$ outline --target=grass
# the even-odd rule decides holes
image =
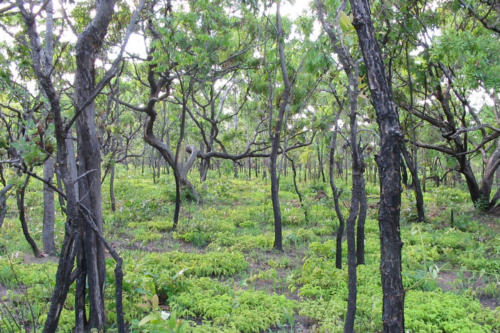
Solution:
[[[341,332],[346,309],[347,291],[347,264],[341,271],[335,268],[334,232],[338,226],[330,198],[314,199],[318,190],[324,190],[331,197],[327,184],[316,182],[299,184],[304,195],[309,218],[307,222],[289,178],[283,176],[280,194],[284,228],[284,253],[273,252],[273,221],[268,181],[260,179],[234,179],[229,176],[209,180],[204,184],[195,183],[203,198],[201,206],[184,200],[178,230],[171,232],[174,191],[172,177],[163,174],[155,185],[150,174],[141,175],[140,170],[117,168],[116,183],[117,211],[111,213],[106,182],[103,187],[105,234],[124,259],[124,308],[131,332],[307,332]],[[405,310],[406,328],[409,332],[500,332],[500,238],[498,218],[478,215],[470,204],[465,190],[442,187],[429,189],[425,196],[428,223],[414,223],[413,193],[404,191],[401,219],[401,231],[403,242],[403,277],[406,294]],[[8,215],[0,234],[0,331],[16,332],[42,325],[45,318],[57,264],[51,261],[24,260],[29,248],[21,233],[14,202],[10,197]],[[358,267],[358,306],[356,320],[356,332],[380,332],[382,304],[379,267],[379,238],[376,218],[377,186],[368,183],[370,209],[366,227],[366,264]],[[27,213],[30,229],[37,242],[41,245],[41,185],[33,180],[27,191]],[[110,333],[116,331],[113,292],[113,262],[108,258],[107,319]],[[74,298],[71,292],[61,318],[59,332],[71,331],[74,320],[72,309]],[[63,229],[63,216],[57,213],[56,242],[60,245]],[[343,209],[347,211],[349,188],[339,181],[344,188]]]

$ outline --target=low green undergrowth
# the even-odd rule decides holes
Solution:
[[[149,333],[156,332],[342,332],[347,302],[347,243],[343,242],[343,269],[335,268],[335,236],[338,225],[328,184],[317,180],[298,184],[305,200],[301,207],[290,177],[283,177],[280,195],[283,220],[283,254],[274,250],[273,216],[268,179],[233,179],[227,176],[209,179],[203,184],[193,178],[193,183],[199,190],[203,201],[200,205],[183,197],[180,219],[176,230],[172,231],[173,199],[174,188],[172,175],[162,175],[153,182],[150,173],[118,167],[116,183],[117,211],[111,212],[108,194],[103,192],[106,237],[118,250],[124,261],[123,300],[126,320],[131,332]],[[406,331],[411,332],[500,332],[499,308],[490,309],[479,302],[485,298],[493,305],[500,303],[500,240],[497,229],[491,228],[499,219],[478,217],[462,188],[430,187],[425,194],[427,217],[426,223],[415,223],[414,194],[406,190],[403,195],[401,225],[403,264],[403,284],[406,291],[405,308]],[[9,213],[0,234],[0,284],[6,294],[0,302],[18,317],[8,319],[1,311],[0,332],[19,332],[14,321],[39,329],[45,320],[57,265],[54,261],[41,260],[30,263],[22,258],[30,250],[20,231],[12,196],[9,200]],[[377,219],[378,185],[368,182],[369,208],[365,229],[365,265],[358,266],[358,292],[355,328],[357,332],[381,332],[382,296],[379,267],[380,257],[379,227]],[[27,191],[28,222],[34,238],[41,245],[41,186],[33,181]],[[107,332],[117,332],[114,310],[114,262],[108,257],[106,294]],[[71,289],[61,317],[59,332],[70,332],[74,325],[74,291]],[[338,186],[344,189],[341,198],[341,210],[347,215],[350,185],[339,179]],[[64,219],[58,211],[57,240],[60,245]]]

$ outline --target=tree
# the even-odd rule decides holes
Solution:
[[[116,73],[124,48],[123,44],[120,54],[111,68],[96,86],[94,61],[104,39],[113,13],[114,1],[102,1],[97,4],[96,14],[87,27],[79,36],[76,46],[76,55],[77,71],[75,78],[74,115],[66,124],[62,116],[60,96],[57,92],[53,80],[53,59],[42,49],[36,19],[43,10],[43,6],[37,11],[20,0],[17,5],[22,17],[29,39],[33,70],[48,102],[54,125],[57,144],[57,172],[63,181],[65,193],[57,190],[60,195],[66,199],[66,212],[67,216],[66,231],[60,256],[55,286],[51,300],[51,304],[43,332],[54,332],[56,328],[70,285],[76,280],[75,312],[76,318],[76,331],[81,332],[96,328],[100,330],[104,329],[105,318],[104,299],[104,283],[105,277],[104,246],[118,263],[115,271],[116,279],[116,306],[119,332],[125,331],[123,318],[121,296],[121,259],[116,252],[106,241],[102,235],[102,221],[100,187],[100,165],[99,146],[95,135],[94,116],[94,99]],[[69,153],[67,136],[76,120],[79,145],[79,162],[78,179],[74,175],[70,166],[75,164],[75,156]],[[128,40],[137,15],[134,15],[124,40]],[[88,320],[86,314],[86,292],[88,294],[90,314]],[[86,142],[92,143],[92,147],[86,146]],[[75,259],[77,268],[73,270]],[[78,181],[78,193],[75,185]]]
[[[357,292],[356,281],[356,264],[364,264],[364,225],[366,217],[367,207],[367,203],[365,187],[364,170],[365,169],[359,137],[357,117],[358,112],[359,82],[358,83],[359,71],[358,63],[354,60],[341,35],[337,35],[332,24],[326,21],[324,4],[320,0],[316,0],[316,5],[320,21],[330,40],[331,45],[338,58],[343,70],[348,78],[348,83],[346,89],[350,107],[349,120],[350,127],[349,144],[351,150],[352,164],[352,185],[351,204],[347,221],[348,263],[349,288],[348,301],[348,305],[344,328],[344,332],[353,332],[356,309],[356,296]],[[339,208],[336,207],[337,215],[342,226],[344,219]],[[335,203],[338,207],[338,193],[333,183],[332,190],[336,196]],[[337,10],[338,14],[346,16],[341,5]],[[356,220],[358,225],[357,242],[355,242],[356,234],[355,230]],[[336,120],[335,125],[335,130],[338,131],[338,123]],[[333,137],[332,147],[335,143],[336,137]],[[339,31],[341,27],[337,26],[335,30]],[[341,249],[341,246],[337,245],[337,250]],[[339,236],[336,241],[339,242]]]
[[[391,88],[384,69],[384,64],[371,19],[371,13],[369,4],[367,0],[350,0],[353,16],[353,24],[357,32],[359,44],[361,49],[366,67],[372,102],[376,112],[380,135],[380,151],[376,159],[379,168],[380,186],[379,221],[381,246],[381,259],[380,266],[383,294],[383,322],[384,332],[404,332],[404,293],[401,274],[401,251],[402,245],[399,226],[399,220],[401,199],[400,162],[400,145],[402,136],[395,104],[393,100]]]
[[[410,142],[422,148],[434,150],[449,156],[456,161],[455,170],[463,175],[468,188],[471,200],[475,206],[486,211],[496,205],[495,194],[491,199],[491,193],[494,174],[500,163],[500,148],[497,141],[500,136],[500,124],[496,119],[494,107],[483,105],[484,113],[471,104],[471,95],[474,90],[490,91],[493,101],[498,93],[499,64],[495,56],[500,50],[498,39],[492,37],[491,31],[474,24],[470,17],[458,15],[455,20],[450,21],[444,16],[434,23],[442,26],[443,31],[441,36],[431,37],[425,13],[416,4],[408,8],[406,21],[413,23],[418,29],[408,33],[408,39],[411,43],[423,47],[423,51],[412,57],[408,56],[402,71],[406,72],[407,79],[400,75],[401,80],[410,88],[409,102],[404,94],[398,93],[396,100],[400,106],[416,117],[439,131],[440,136],[433,135],[428,138],[410,138]],[[481,154],[483,174],[479,177],[475,167],[474,156]],[[426,38],[422,43],[416,33],[422,33]],[[441,10],[445,12],[453,9],[444,4]]]

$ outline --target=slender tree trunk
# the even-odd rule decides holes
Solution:
[[[0,189],[0,228],[2,227],[7,211],[7,203],[6,205],[7,197],[7,193],[13,186],[14,185],[10,184],[5,186],[4,187],[1,191]]]
[[[21,225],[23,234],[25,238],[29,244],[32,249],[34,256],[38,258],[41,257],[41,252],[40,252],[36,243],[30,234],[27,223],[25,213],[25,194],[26,188],[28,184],[30,176],[28,174],[22,186],[17,190],[16,194],[17,204],[19,212],[19,218]]]
[[[423,169],[422,185],[422,189],[424,193],[426,192],[426,188],[427,172],[426,174],[427,169],[425,166]]]
[[[283,43],[283,35],[280,12],[280,4],[278,1],[276,18],[277,22],[277,40],[281,67],[285,89],[282,96],[279,107],[279,113],[272,134],[272,144],[270,158],[271,191],[274,219],[275,238],[274,243],[274,247],[276,250],[283,251],[282,242],[282,228],[281,213],[279,199],[279,178],[277,172],[277,160],[280,143],[281,130],[283,125],[283,120],[285,112],[288,106],[291,87],[288,76],[288,70],[287,72]]]
[[[252,168],[251,159],[249,156],[248,161],[248,165],[247,163],[248,169],[248,180],[250,180],[252,176]]]
[[[297,180],[297,173],[294,161],[287,154],[286,157],[290,162],[293,174],[293,178],[294,188],[297,195],[298,196],[300,205],[303,210],[306,223],[309,223],[308,211],[306,206],[304,204],[302,195],[298,187]]]
[[[277,137],[273,138],[273,143],[272,145],[270,169],[271,181],[271,193],[273,210],[274,218],[274,231],[275,235],[274,240],[274,248],[280,251],[283,251],[282,242],[282,232],[281,213],[279,199],[279,181],[277,175],[277,169],[276,164],[278,147],[279,143],[279,134],[275,133]]]
[[[205,182],[210,165],[210,159],[202,159],[200,163],[200,178],[201,182]]]
[[[111,162],[110,171],[110,177],[109,190],[111,206],[112,211],[115,212],[116,210],[116,199],[114,191],[115,170],[115,162],[113,161]]]
[[[399,220],[401,199],[400,158],[400,143],[403,137],[400,127],[397,113],[393,99],[391,88],[386,76],[381,52],[377,42],[373,25],[371,19],[371,14],[368,0],[350,0],[353,16],[353,24],[357,32],[359,44],[364,57],[372,100],[376,113],[380,132],[381,148],[376,160],[379,167],[380,181],[380,197],[379,220],[381,247],[381,259],[380,266],[383,294],[383,326],[384,332],[404,333],[404,299],[405,293],[402,282],[401,269],[401,252],[402,244],[400,234]]]
[[[319,170],[323,183],[326,183],[326,179],[324,171],[323,163],[323,159],[321,150],[319,144],[318,144],[317,148],[317,152],[318,160]]]
[[[233,162],[233,175],[236,180],[238,177],[238,163],[234,161]]]
[[[341,211],[339,200],[341,193],[337,188],[335,184],[334,175],[334,157],[336,146],[336,142],[338,127],[337,123],[340,110],[335,121],[335,129],[332,135],[330,143],[329,164],[329,176],[330,186],[332,190],[332,194],[334,201],[334,205],[337,218],[339,222],[339,226],[336,233],[336,268],[341,269],[342,267],[342,239],[344,231],[345,221],[343,215]]]
[[[366,219],[368,206],[367,203],[367,199],[365,181],[363,174],[362,173],[359,186],[360,188],[360,209],[358,217],[356,238],[357,237],[356,245],[356,249],[357,265],[365,264],[365,257],[364,253],[365,253],[364,247],[365,237],[365,232],[364,228]]]
[[[356,255],[355,232],[355,225],[359,210],[359,200],[361,196],[360,188],[361,184],[359,183],[360,177],[359,171],[353,171],[353,190],[351,198],[351,207],[348,219],[347,220],[347,228],[346,233],[348,250],[347,258],[348,256],[348,299],[347,312],[345,320],[344,329],[344,333],[350,333],[354,332],[354,325],[356,310],[357,293],[356,268]]]
[[[418,174],[416,166],[417,166],[416,161],[416,156],[414,156],[415,160],[410,157],[405,145],[404,146],[404,142],[401,147],[402,154],[410,171],[412,178],[413,185],[415,193],[416,200],[417,216],[417,222],[425,222],[425,214],[423,196],[419,178],[418,179]]]
[[[54,232],[55,214],[54,193],[53,189],[46,184],[44,184],[43,194],[44,207],[43,228],[42,235],[44,252],[50,255],[56,255],[56,249],[54,241]],[[44,178],[47,183],[52,183],[53,178],[55,170],[55,160],[52,158],[50,158],[45,161],[44,166]]]

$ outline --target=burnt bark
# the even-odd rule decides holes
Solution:
[[[78,156],[78,180],[80,203],[92,212],[92,219],[100,233],[103,228],[101,178],[101,162],[100,145],[96,135],[95,116],[95,105],[92,97],[95,89],[95,60],[101,47],[114,11],[115,0],[103,0],[97,3],[96,15],[92,21],[80,35],[76,45],[76,64],[74,102],[77,110],[80,114],[76,120]],[[78,260],[86,269],[90,307],[88,327],[102,330],[106,321],[104,304],[105,262],[105,254],[103,244],[97,240],[96,234],[87,225],[83,224],[80,229],[83,239],[78,256]],[[84,312],[84,308],[80,310]]]
[[[7,211],[7,193],[13,186],[14,185],[10,184],[5,186],[4,187],[1,191],[0,189],[0,228],[2,227]]]
[[[425,222],[425,215],[423,195],[421,186],[417,171],[416,156],[412,158],[407,150],[405,144],[404,146],[404,142],[401,147],[402,154],[410,171],[412,178],[412,185],[415,193],[417,214],[417,222]]]
[[[339,199],[342,192],[338,190],[335,184],[334,175],[334,159],[338,127],[337,123],[338,115],[337,118],[334,132],[332,133],[332,137],[330,142],[329,165],[329,180],[330,186],[332,190],[332,194],[334,202],[334,206],[338,221],[339,221],[339,226],[336,233],[336,268],[341,269],[342,267],[342,239],[344,231],[345,224],[345,220],[340,207]]]
[[[400,146],[402,135],[397,112],[392,95],[391,87],[386,76],[381,52],[376,37],[372,21],[370,8],[368,0],[350,0],[353,16],[353,24],[357,32],[359,44],[361,49],[366,67],[372,102],[376,112],[380,135],[380,151],[376,159],[379,168],[380,188],[379,222],[381,247],[381,259],[380,266],[383,294],[383,326],[384,332],[404,332],[404,300],[405,292],[403,288],[401,273],[401,251],[402,245],[399,222],[401,198],[400,155]]]
[[[38,258],[41,257],[41,253],[38,248],[37,244],[31,236],[29,231],[26,219],[25,210],[25,192],[29,182],[30,176],[27,174],[25,180],[23,184],[16,192],[16,199],[18,210],[19,216],[19,220],[21,224],[23,234],[25,238],[29,244],[32,249],[34,256]]]
[[[293,178],[294,188],[297,195],[298,196],[300,205],[304,213],[304,216],[306,223],[310,223],[309,222],[308,210],[303,201],[303,197],[298,187],[297,180],[297,173],[294,160],[287,155],[285,155],[286,157],[290,162],[293,174]]]
[[[358,265],[365,264],[365,230],[364,230],[367,213],[368,207],[367,203],[366,186],[366,182],[364,176],[361,176],[359,182],[359,186],[360,204],[358,219],[357,223],[356,240],[356,264]],[[363,166],[362,173],[364,170],[364,164]]]
[[[96,41],[95,37],[103,38],[113,11],[114,1],[98,1],[95,17],[79,38],[77,45],[77,64],[79,73],[75,76],[75,115],[69,123],[65,124],[62,114],[59,96],[52,81],[52,60],[42,50],[35,20],[37,15],[28,11],[23,1],[19,0],[17,4],[26,27],[29,39],[34,72],[48,102],[54,125],[57,144],[56,173],[64,185],[65,193],[58,189],[58,194],[67,201],[65,209],[67,218],[63,243],[53,292],[43,332],[48,333],[55,332],[70,287],[77,279],[77,287],[75,315],[77,331],[89,331],[93,328],[104,329],[104,313],[99,309],[92,309],[96,302],[95,293],[101,293],[99,286],[104,280],[96,282],[99,276],[88,276],[89,272],[96,271],[104,262],[89,261],[86,255],[96,253],[98,245],[93,248],[83,248],[93,234],[98,242],[106,247],[116,262],[115,276],[116,280],[116,295],[117,326],[120,333],[126,332],[122,313],[121,286],[121,259],[105,240],[94,221],[95,213],[78,198],[78,193],[76,183],[79,179],[86,183],[87,189],[92,189],[92,186],[100,186],[100,178],[93,184],[88,183],[89,177],[95,170],[91,169],[83,173],[80,165],[80,177],[76,178],[74,173],[75,159],[72,149],[71,129],[74,122],[83,113],[93,108],[92,102],[97,94],[116,73],[116,69],[121,59],[125,43],[122,47],[122,52],[96,89],[93,85],[93,66],[89,68],[80,68],[87,62],[80,57],[87,52],[95,55],[96,49],[85,49],[85,44],[90,41],[89,47],[97,49],[102,40]],[[95,286],[89,292],[91,317],[89,321],[80,318],[81,314],[85,314],[86,305],[81,303],[81,287],[88,288],[83,282],[87,274],[89,286]],[[137,19],[137,13],[145,2],[141,2],[138,9],[132,17],[125,40],[127,40]],[[87,99],[78,103],[78,97],[86,97]],[[77,84],[90,84],[84,87],[78,87]],[[84,123],[82,127],[87,130],[88,124]],[[73,269],[78,254],[77,267]],[[86,95],[91,88],[92,94]],[[81,192],[83,196],[89,193]],[[82,135],[88,136],[89,132]],[[81,156],[85,159],[89,156]]]
[[[274,231],[275,235],[274,242],[274,248],[279,251],[283,251],[282,240],[282,223],[279,196],[279,179],[277,171],[277,160],[284,115],[286,110],[289,106],[289,99],[291,91],[291,84],[289,80],[285,57],[283,42],[283,35],[280,11],[280,4],[278,1],[276,14],[277,30],[277,41],[281,68],[284,86],[285,88],[281,97],[279,104],[278,116],[275,122],[271,124],[272,127],[270,163],[271,192],[274,220]]]
[[[43,191],[44,210],[42,235],[43,245],[44,252],[49,255],[56,255],[56,249],[54,241],[54,233],[55,213],[54,190],[46,183],[53,183],[52,182],[55,170],[55,160],[52,158],[50,158],[45,161],[44,166],[44,177],[45,181]]]
[[[357,296],[357,284],[356,280],[358,259],[360,264],[364,263],[364,226],[367,208],[365,188],[364,171],[365,168],[358,138],[358,129],[357,118],[358,106],[357,101],[359,94],[358,83],[359,71],[358,65],[353,59],[349,51],[340,41],[336,31],[332,24],[326,21],[324,4],[320,0],[316,0],[317,8],[320,20],[324,29],[327,33],[333,48],[348,78],[347,93],[349,98],[350,110],[349,116],[350,120],[350,132],[349,143],[351,151],[352,163],[352,186],[351,203],[346,228],[348,252],[347,256],[348,262],[348,299],[347,312],[344,324],[344,332],[350,333],[354,332],[354,324],[356,312]],[[333,151],[335,142],[332,142],[330,150],[330,170],[333,167]],[[337,234],[337,251],[341,250],[341,243]],[[330,181],[332,185],[333,174],[333,170],[330,171]],[[357,245],[356,242],[356,221],[358,222],[357,227]],[[339,210],[336,206],[337,216],[341,215]],[[332,91],[337,99],[338,97],[333,88]],[[338,114],[335,125],[337,131]],[[333,137],[336,138],[336,131]],[[338,100],[338,105],[342,104]],[[334,205],[338,206],[337,201]],[[344,2],[341,6],[345,6]]]
[[[114,190],[115,170],[115,163],[113,162],[111,162],[110,171],[109,190],[111,206],[111,209],[114,213],[116,210],[116,199]]]

